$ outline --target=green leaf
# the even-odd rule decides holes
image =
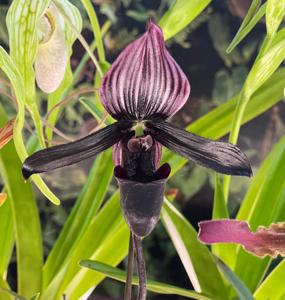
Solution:
[[[99,59],[101,63],[104,63],[106,61],[105,58],[105,53],[103,44],[102,35],[100,27],[97,16],[92,3],[90,0],[81,0],[81,2],[85,8],[89,17],[91,24],[93,32],[97,46]]]
[[[38,293],[29,300],[38,300],[40,297],[40,293]]]
[[[269,295],[275,300],[283,300],[285,296],[285,287],[284,283],[285,273],[285,259],[283,259],[270,273],[263,283],[261,284],[255,292],[254,295],[255,300],[267,300],[269,296]]]
[[[255,175],[237,215],[237,219],[248,221],[252,230],[256,230],[259,225],[268,226],[279,221],[284,220],[285,216],[285,175],[284,171],[285,159],[285,137],[283,137],[274,147]],[[244,283],[249,287],[251,291],[254,291],[262,279],[269,265],[270,261],[269,257],[261,259],[245,252],[240,246],[236,256],[235,272]]]
[[[19,293],[24,296],[31,297],[40,290],[42,282],[42,267],[43,259],[41,234],[39,218],[36,204],[31,185],[30,183],[25,183],[21,173],[21,162],[19,159],[13,143],[9,143],[0,151],[0,171],[4,181],[11,203],[13,225],[15,232],[17,263],[17,284]],[[0,117],[1,122],[5,121],[6,117],[2,109]]]
[[[14,300],[14,297],[11,297],[13,296],[6,291],[9,291],[9,287],[6,281],[0,276],[0,299],[3,300]]]
[[[246,99],[249,99],[257,89],[265,83],[277,69],[283,61],[285,57],[285,40],[283,39],[277,43],[260,56],[258,58],[251,69],[249,74],[245,82],[242,92],[242,96]],[[279,33],[282,37],[284,32],[280,32],[275,35],[277,40]],[[245,99],[240,99],[242,101]]]
[[[91,223],[85,231],[81,239],[75,244],[75,248],[72,255],[66,263],[59,271],[50,284],[44,291],[41,297],[43,300],[60,298],[61,294],[66,294],[67,299],[74,300],[78,299],[92,288],[100,283],[104,277],[103,275],[94,273],[89,270],[79,268],[78,264],[80,260],[89,258],[101,261],[114,266],[118,264],[127,254],[128,250],[129,230],[120,211],[119,198],[119,193],[115,193],[106,203],[96,216],[93,219]]]
[[[91,289],[95,287],[103,280],[105,276],[101,274],[97,274],[89,270],[80,268],[78,264],[81,258],[89,258],[96,260],[102,261],[110,265],[115,266],[119,264],[126,256],[128,252],[129,230],[123,218],[121,218],[122,222],[120,226],[116,230],[109,234],[107,239],[102,240],[101,245],[97,244],[97,246],[89,250],[91,255],[82,255],[78,252],[77,258],[72,263],[72,265],[76,263],[76,273],[74,278],[69,278],[70,282],[62,291],[66,294],[68,299],[74,300],[78,299],[87,292]],[[58,292],[59,297],[63,292]],[[85,242],[85,248],[87,245],[87,239]],[[90,238],[89,243],[90,245]]]
[[[229,218],[229,215],[223,191],[222,186],[219,175],[215,173],[215,192],[214,197],[213,214],[212,218],[215,219],[225,219]],[[234,245],[228,244],[215,244],[210,248],[212,248],[212,252],[217,256],[224,262],[228,264],[231,262],[233,254],[234,256],[235,254],[235,247],[232,246]]]
[[[170,8],[163,16],[160,21],[159,24],[163,31],[165,40],[166,40],[172,37],[184,28],[190,23],[210,4],[211,0],[176,0],[174,4]]]
[[[269,38],[264,40],[262,47],[249,73],[241,91],[238,99],[237,104],[234,115],[232,121],[232,127],[230,131],[229,142],[233,144],[237,144],[239,132],[242,124],[242,120],[249,101],[251,97],[272,75],[281,64],[285,57],[285,40],[279,38],[284,36],[284,32],[280,31],[273,39]],[[223,182],[223,188],[226,201],[229,193],[230,179],[231,177],[225,174]]]
[[[267,1],[266,14],[266,22],[267,34],[270,36],[274,35],[277,31],[283,19],[285,12],[285,1],[283,0],[269,0]]]
[[[239,297],[240,300],[254,300],[253,296],[249,290],[244,284],[232,270],[224,263],[219,259],[217,257],[216,262],[217,264],[221,270],[224,275],[228,280],[231,284]]]
[[[261,2],[260,0],[253,0],[249,10],[238,31],[226,51],[229,53],[233,51],[240,42],[244,39],[260,20],[265,14],[266,8],[266,3],[259,7]]]
[[[1,288],[0,286],[0,296],[2,292],[3,295],[5,295],[3,298],[3,300],[6,299],[11,299],[11,298],[13,296],[12,300],[13,299],[16,300],[27,300],[26,298],[16,293],[11,290],[5,288]],[[7,295],[12,296],[10,297],[8,298],[4,298],[5,296],[9,296]]]
[[[216,266],[213,258],[206,246],[200,243],[197,239],[197,233],[191,225],[178,211],[166,198],[165,198],[161,216],[163,224],[167,231],[174,245],[194,288],[198,292],[202,292],[210,295],[218,299],[226,299],[226,287],[220,274]]]
[[[229,218],[229,216],[226,202],[224,198],[221,181],[218,174],[215,174],[215,190],[214,199],[213,214],[212,218],[214,219]]]
[[[205,295],[198,293],[194,291],[191,291],[171,285],[155,281],[149,280],[147,282],[147,290],[155,292],[161,294],[169,294],[182,296],[193,299],[204,300],[208,300],[213,299]],[[103,274],[113,279],[117,280],[121,282],[126,282],[126,272],[103,263],[97,261],[89,260],[84,260],[80,262],[80,266],[90,269]],[[133,281],[131,282],[135,285],[138,285],[138,280],[137,276],[133,276]]]
[[[8,197],[5,202],[0,208],[0,254],[1,252],[0,259],[0,277],[1,277],[5,278],[7,273],[7,268],[9,264],[13,249],[14,245],[14,235],[12,218],[11,205],[11,201],[10,197]]]
[[[69,258],[72,252],[78,243],[95,216],[105,196],[111,179],[113,174],[113,164],[110,150],[97,157],[91,169],[87,181],[78,198],[59,236],[49,255],[44,267],[44,287],[46,287]]]

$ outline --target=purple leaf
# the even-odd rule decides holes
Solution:
[[[156,25],[149,20],[146,33],[132,43],[124,49],[103,78],[99,91],[101,100],[106,110],[116,119],[126,118],[130,119],[143,120],[157,117],[166,118],[176,113],[185,103],[190,93],[190,85],[185,75],[181,69],[171,56],[165,47],[162,30]]]
[[[285,257],[285,222],[283,223],[272,224],[267,228],[260,226],[258,227],[256,232],[251,231],[247,222],[243,221],[224,219],[220,220],[204,221],[199,223],[200,231],[199,229],[198,239],[205,244],[222,243],[233,243],[242,245],[246,251],[260,257],[263,257],[267,255],[275,258],[278,254]]]

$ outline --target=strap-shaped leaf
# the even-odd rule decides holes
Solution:
[[[162,221],[173,243],[186,271],[189,278],[194,288],[198,292],[202,292],[222,299],[226,299],[226,287],[212,257],[210,251],[202,244],[197,239],[197,234],[195,230],[191,225],[171,203],[165,198],[162,213]],[[210,280],[215,277],[214,281]],[[206,268],[208,272],[204,272]]]
[[[274,35],[277,31],[281,23],[285,13],[285,1],[283,0],[269,0],[267,1],[266,14],[266,20],[267,34],[270,36]]]
[[[226,51],[228,53],[232,52],[235,48],[249,33],[255,26],[264,15],[265,13],[266,8],[266,4],[267,3],[263,4],[260,8],[261,0],[253,0],[249,9],[239,29]]]
[[[210,4],[211,0],[201,0],[197,1],[187,0],[177,0],[163,16],[158,24],[163,28],[164,36],[166,40],[172,37],[184,28],[190,23]]]
[[[29,183],[25,183],[20,171],[21,167],[21,162],[18,156],[13,143],[10,143],[0,151],[0,171],[6,187],[9,197],[12,215],[13,226],[16,244],[17,262],[17,282],[18,292],[25,297],[30,297],[40,291],[41,287],[43,255],[42,250],[42,242],[38,212],[31,184]],[[6,117],[1,110],[0,115],[0,123],[5,122]],[[0,253],[3,255],[9,255],[9,253]],[[7,252],[11,251],[7,247]],[[8,235],[6,239],[10,239]]]
[[[285,159],[285,139],[283,136],[279,142],[275,144],[271,152],[261,166],[253,179],[241,206],[236,218],[239,220],[246,220],[254,231],[261,225],[268,226],[272,223],[280,222],[285,219],[285,196],[284,192],[285,184],[285,175],[284,171]],[[253,291],[254,291],[266,273],[267,268],[269,267],[270,261],[268,257],[261,259],[245,252],[242,248],[238,248],[237,254],[235,257],[235,272],[244,283]]]
[[[261,300],[268,299],[269,295],[271,295],[276,299],[284,299],[285,293],[285,287],[284,283],[285,273],[285,259],[283,259],[270,273],[268,276],[262,283],[255,292],[253,297],[257,300]]]
[[[147,289],[154,292],[162,294],[170,294],[182,296],[193,299],[202,300],[209,300],[213,299],[204,294],[195,292],[196,291],[191,291],[168,284],[150,280],[148,280],[147,285]],[[126,282],[126,272],[119,269],[106,264],[95,261],[88,260],[84,260],[80,262],[80,266],[102,273],[109,277],[122,282]],[[138,285],[138,280],[137,276],[133,276],[133,284]]]

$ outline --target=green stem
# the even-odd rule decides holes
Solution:
[[[29,110],[35,126],[39,141],[41,147],[44,148],[46,147],[44,135],[42,121],[41,123],[41,118],[36,104],[33,104],[29,106]]]
[[[229,142],[233,144],[236,144],[238,139],[240,129],[242,122],[243,116],[247,105],[253,92],[252,90],[250,94],[244,90],[246,90],[247,83],[246,81],[239,95],[238,103],[237,104],[234,115],[231,132],[230,133]],[[260,51],[255,61],[256,62],[270,47],[271,46],[274,39],[274,35],[271,36],[267,35],[264,40]],[[229,176],[224,176],[223,181],[223,190],[226,203],[227,202],[229,191],[231,177]]]
[[[233,144],[236,144],[237,142],[244,113],[249,100],[249,98],[244,96],[243,90],[242,90],[239,96],[238,102],[235,111],[233,119],[232,127],[229,138],[229,142]],[[226,203],[227,202],[229,193],[230,181],[231,177],[229,176],[224,176],[223,181],[223,191],[225,199]]]
[[[97,46],[99,59],[100,62],[106,62],[105,55],[105,53],[102,38],[102,34],[100,28],[100,27],[96,13],[90,0],[81,0],[82,3],[86,10],[90,20]]]

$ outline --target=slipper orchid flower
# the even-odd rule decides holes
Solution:
[[[64,20],[53,3],[51,3],[44,15],[40,18],[38,26],[39,45],[34,66],[35,70],[37,84],[41,90],[47,93],[51,93],[57,89],[64,77],[68,60],[68,46],[65,39],[65,25]]]
[[[106,110],[117,122],[102,129],[84,138],[71,143],[61,145],[38,151],[26,159],[23,165],[23,174],[26,179],[33,174],[46,172],[76,163],[90,157],[94,157],[101,152],[113,146],[113,158],[115,166],[114,174],[118,182],[121,194],[121,205],[125,219],[131,230],[133,242],[137,251],[137,258],[140,271],[144,269],[144,264],[141,253],[140,238],[149,234],[153,229],[158,221],[162,204],[165,184],[171,169],[167,163],[159,167],[162,145],[193,162],[221,173],[232,175],[251,176],[251,168],[247,157],[234,145],[223,142],[210,140],[196,135],[179,128],[166,121],[183,107],[190,94],[190,85],[186,76],[165,47],[162,30],[150,20],[147,26],[146,33],[125,48],[102,79],[99,91],[100,98]],[[144,275],[142,271],[138,299],[145,299],[145,290]]]

